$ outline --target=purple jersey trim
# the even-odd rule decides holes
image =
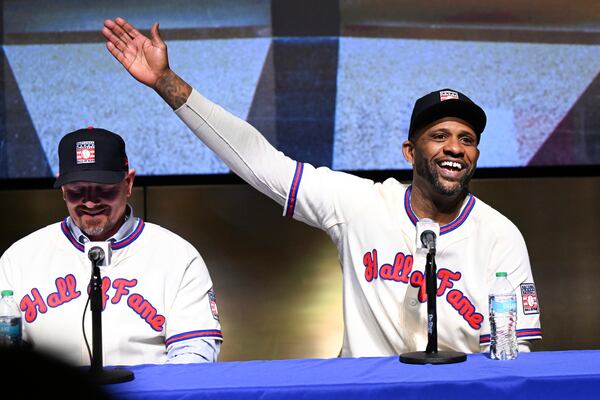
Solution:
[[[113,242],[111,245],[112,250],[116,250],[121,249],[127,246],[137,239],[141,234],[145,226],[144,221],[140,218],[136,227],[132,233],[125,238],[120,241]]]
[[[63,233],[73,246],[78,250],[82,252],[84,252],[84,245],[83,245],[77,241],[71,232],[68,228],[66,221],[68,221],[66,217],[61,223],[61,229]]]
[[[474,196],[469,192],[467,203],[459,215],[455,220],[450,223],[440,227],[440,235],[448,233],[456,229],[462,225],[467,219],[474,207],[476,200]],[[418,217],[414,213],[411,208],[410,201],[412,190],[412,186],[409,186],[405,193],[404,204],[406,212],[408,216],[411,221],[415,226],[418,221]]]
[[[292,182],[289,193],[285,216],[289,217],[293,217],[298,193],[299,187],[302,177],[303,170],[304,164],[300,162],[297,162],[295,173]]]
[[[199,338],[211,338],[222,339],[223,337],[222,332],[219,330],[213,329],[215,330],[200,330],[187,332],[175,335],[168,338],[164,343],[168,346],[174,343],[190,339]]]
[[[145,226],[144,221],[140,218],[136,227],[132,233],[122,240],[111,243],[111,248],[114,250],[118,250],[123,248],[127,246],[137,239],[141,234]],[[84,252],[85,247],[77,240],[69,229],[67,223],[67,217],[61,223],[61,229],[63,233],[72,245],[79,251]]]
[[[517,338],[521,339],[532,338],[537,338],[541,337],[541,329],[539,328],[533,328],[531,329],[520,329],[516,331],[516,334]],[[480,344],[485,344],[490,343],[491,337],[490,333],[485,335],[481,335],[480,338]]]

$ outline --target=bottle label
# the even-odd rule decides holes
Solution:
[[[0,345],[5,346],[16,345],[20,343],[22,334],[22,327],[20,318],[3,318],[0,322]]]
[[[513,296],[513,298],[503,299],[491,298],[491,308],[494,313],[506,313],[515,312],[517,308],[516,300]]]

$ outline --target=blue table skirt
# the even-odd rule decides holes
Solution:
[[[483,354],[469,355],[466,362],[446,365],[411,365],[400,363],[398,357],[368,358],[304,359],[266,361],[222,362],[208,364],[166,365],[146,365],[127,367],[136,375],[132,382],[108,385],[104,387],[118,399],[316,399],[452,399],[478,398],[485,399],[551,399],[600,398],[600,351],[574,351],[523,353],[514,361],[496,361]]]

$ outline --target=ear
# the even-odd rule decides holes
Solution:
[[[132,189],[136,171],[134,170],[136,169],[129,169],[129,170],[125,179],[126,179],[127,185],[127,195],[128,199],[130,197],[132,193]]]
[[[414,165],[414,146],[415,146],[413,142],[409,140],[405,140],[402,145],[402,151],[404,158],[409,164]]]

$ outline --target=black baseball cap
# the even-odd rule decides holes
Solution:
[[[415,103],[411,117],[408,137],[411,138],[421,129],[435,121],[447,117],[456,117],[462,119],[471,125],[477,135],[478,142],[486,124],[487,118],[485,113],[481,107],[476,104],[464,94],[452,89],[448,88],[432,92],[418,99]]]
[[[88,127],[66,134],[60,141],[58,150],[59,154],[59,175],[53,187],[58,188],[65,184],[78,181],[108,184],[118,183],[124,179],[129,169],[128,159],[126,153],[124,140],[117,134],[101,128]]]

